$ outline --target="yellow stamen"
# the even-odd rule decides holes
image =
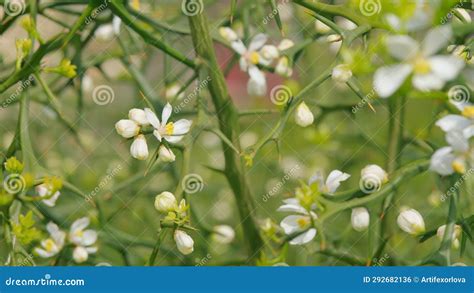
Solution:
[[[84,232],[81,230],[76,231],[74,234],[76,237],[83,237]]]
[[[429,62],[425,58],[421,57],[417,58],[416,58],[413,65],[414,67],[414,72],[418,74],[427,74],[431,72],[431,66]]]
[[[297,221],[298,226],[301,228],[305,228],[309,223],[309,219],[307,218],[299,218]]]
[[[174,126],[173,122],[168,122],[170,123],[167,123],[165,127],[165,131],[166,135],[172,135],[174,132]]]
[[[45,246],[44,244],[46,251],[52,251],[55,246],[55,242],[50,238],[45,241]]]
[[[249,58],[250,62],[254,64],[258,64],[259,63],[259,59],[260,57],[258,53],[254,51],[250,53]]]
[[[459,161],[455,161],[452,163],[452,167],[454,171],[460,174],[464,174],[466,171],[466,169],[463,163]]]
[[[465,106],[463,110],[462,111],[462,115],[468,118],[474,119],[474,106]]]

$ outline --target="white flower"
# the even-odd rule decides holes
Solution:
[[[41,241],[41,246],[34,249],[35,252],[40,256],[44,258],[48,258],[53,256],[59,253],[63,247],[65,241],[66,233],[60,230],[58,226],[52,222],[50,222],[45,226],[50,235],[48,239]]]
[[[177,83],[173,83],[169,85],[168,85],[165,90],[165,97],[168,101],[172,101],[174,99],[180,99],[184,97],[184,91],[180,93],[181,89],[181,86]]]
[[[425,224],[423,218],[419,212],[417,210],[413,209],[408,209],[403,211],[398,215],[397,222],[400,228],[404,231],[410,234],[414,235],[418,235],[425,232]]]
[[[461,236],[462,230],[461,226],[455,224],[453,228],[452,235],[452,246],[456,249],[458,249],[460,245],[459,238]],[[446,229],[446,225],[441,225],[437,230],[437,234],[436,232],[437,237],[441,240],[443,240]]]
[[[278,58],[280,53],[278,48],[276,46],[272,45],[265,45],[261,48],[260,52],[261,56],[266,59],[268,60],[272,60]]]
[[[174,162],[176,158],[176,157],[172,151],[172,150],[163,145],[160,145],[159,150],[159,157],[161,161],[166,162]]]
[[[310,178],[309,183],[310,184],[315,183],[313,182],[318,182],[318,185],[321,193],[322,192],[327,193],[331,195],[334,194],[338,187],[340,186],[341,182],[346,181],[351,175],[343,172],[339,170],[333,170],[333,172],[332,170],[325,181],[324,180],[324,176],[319,172]]]
[[[174,239],[178,249],[182,254],[187,255],[193,252],[194,248],[194,242],[192,238],[185,232],[180,230],[175,230],[174,235]]]
[[[311,125],[314,121],[314,117],[311,111],[304,101],[297,107],[295,114],[295,121],[299,126],[304,127]]]
[[[88,74],[87,73],[83,75],[83,76],[81,84],[81,89],[83,92],[88,94],[92,92],[94,88],[94,83],[92,77]]]
[[[47,184],[41,184],[36,187],[36,191],[40,197],[45,198],[42,201],[44,204],[50,207],[54,207],[56,202],[60,195],[59,191],[54,192],[52,195],[53,187]]]
[[[235,237],[235,233],[234,229],[230,226],[226,225],[218,225],[213,228],[214,235],[213,233],[213,239],[217,242],[223,244],[227,244],[231,243],[234,239]]]
[[[351,218],[351,224],[354,230],[358,231],[359,232],[366,230],[368,228],[370,221],[370,216],[368,210],[364,207],[360,207],[352,209]]]
[[[114,37],[120,33],[120,29],[121,21],[120,17],[114,16],[112,22],[107,24],[102,25],[94,32],[94,36],[100,41],[105,42],[111,41]]]
[[[277,47],[280,52],[283,51],[287,50],[294,46],[294,42],[292,40],[288,39],[283,39],[278,45]]]
[[[145,160],[147,159],[149,154],[148,149],[147,143],[144,135],[141,134],[136,137],[131,145],[130,150],[130,152],[133,158],[140,160]]]
[[[185,119],[181,119],[175,122],[168,122],[169,117],[171,116],[172,111],[172,107],[168,102],[162,112],[161,122],[153,111],[149,108],[145,108],[146,116],[149,122],[154,128],[154,135],[160,142],[163,139],[171,143],[176,143],[180,141],[189,130],[191,126],[192,122]]]
[[[276,73],[281,76],[285,77],[289,77],[292,75],[293,71],[292,67],[289,64],[290,62],[288,57],[284,56],[280,57],[282,58],[279,58],[277,63],[275,67],[275,73]]]
[[[295,236],[289,243],[292,245],[300,245],[305,244],[309,242],[316,236],[317,230],[313,226],[313,222],[318,216],[312,211],[308,212],[305,208],[301,206],[298,199],[294,198],[283,200],[284,204],[277,209],[277,211],[284,212],[291,212],[298,213],[295,215],[290,215],[284,218],[279,224],[287,235]]]
[[[134,121],[135,122],[139,125],[144,126],[149,124],[149,123],[146,117],[145,111],[141,109],[133,108],[134,109],[129,110],[128,116],[130,120]]]
[[[175,197],[171,192],[165,191],[156,196],[154,204],[156,210],[163,213],[167,213],[167,212],[175,210],[177,207],[177,201]]]
[[[231,28],[220,28],[221,35],[225,34],[233,50],[241,56],[239,62],[241,70],[247,72],[250,77],[247,87],[250,95],[250,89],[255,93],[262,93],[264,87],[266,93],[266,79],[264,74],[257,66],[258,64],[267,65],[273,61],[263,57],[259,51],[265,44],[268,38],[266,34],[257,34],[251,41],[247,48],[241,40],[237,38],[233,38],[238,34],[234,32],[230,34]]]
[[[347,64],[342,64],[335,66],[332,71],[332,79],[338,82],[345,83],[349,81],[352,76],[352,72]]]
[[[415,40],[408,36],[404,35],[391,36],[387,40],[387,46],[390,54],[402,63],[382,67],[377,70],[374,76],[374,87],[380,97],[387,98],[396,92],[412,72],[413,74],[412,83],[415,88],[421,91],[441,90],[446,82],[454,79],[465,65],[463,61],[451,55],[433,55],[447,45],[452,36],[452,31],[450,26],[440,26],[429,31],[424,40],[421,46]]]
[[[85,217],[77,220],[72,224],[70,229],[69,236],[69,240],[76,246],[73,253],[73,258],[78,264],[87,260],[89,254],[96,253],[97,251],[97,247],[93,246],[97,239],[97,232],[91,229],[84,230],[90,223],[89,218]]]
[[[373,188],[377,190],[380,186],[388,181],[388,176],[385,170],[379,166],[375,164],[371,164],[366,166],[361,170],[361,180],[362,180],[364,184],[362,185],[366,186],[370,185],[374,185]]]
[[[228,27],[220,27],[219,30],[220,35],[228,42],[231,43],[229,42],[237,41],[239,38],[236,32],[230,28]]]
[[[125,138],[129,138],[133,137],[139,133],[140,129],[139,125],[134,121],[133,120],[125,119],[120,119],[115,125],[116,130],[118,134]]]

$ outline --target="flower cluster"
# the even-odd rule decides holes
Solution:
[[[173,162],[175,159],[175,155],[168,146],[168,143],[178,143],[190,129],[192,122],[185,119],[181,119],[175,122],[168,121],[172,112],[172,107],[168,102],[162,111],[161,122],[154,112],[150,108],[140,109],[135,108],[130,110],[128,115],[128,119],[119,120],[115,125],[116,130],[118,134],[125,138],[134,138],[129,151],[133,158],[140,160],[146,160],[149,155],[148,147],[145,135],[148,133],[152,133],[160,143],[159,150],[159,157],[166,162]]]
[[[264,73],[258,66],[268,66],[276,62],[275,68],[275,72],[280,75],[288,77],[292,75],[292,69],[290,65],[290,59],[284,55],[285,51],[294,46],[294,43],[288,39],[283,39],[277,46],[266,44],[268,37],[266,34],[261,33],[254,36],[247,47],[235,31],[228,27],[221,27],[219,31],[220,35],[228,42],[234,51],[240,55],[240,59],[239,62],[241,70],[248,73],[250,78],[247,85],[248,94],[256,96],[263,96],[266,94],[267,88],[266,78]]]
[[[46,227],[50,237],[40,242],[41,246],[35,248],[36,254],[44,258],[49,258],[58,255],[69,243],[73,248],[72,257],[76,263],[82,263],[88,260],[89,254],[93,254],[97,252],[97,247],[94,245],[97,240],[97,232],[91,229],[85,229],[89,226],[90,222],[89,218],[85,217],[74,221],[70,228],[69,233],[66,240],[66,232],[62,231],[55,223],[49,222]]]
[[[178,203],[175,196],[170,192],[166,191],[157,195],[154,203],[155,209],[161,213],[166,214],[165,218],[161,222],[164,227],[178,227],[174,229],[173,236],[174,240],[178,249],[182,254],[187,255],[193,252],[194,248],[194,242],[190,235],[183,230],[189,222],[189,217],[186,213],[190,206],[186,204],[186,199],[183,199]]]

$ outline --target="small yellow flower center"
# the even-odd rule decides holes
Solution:
[[[414,72],[418,74],[427,74],[431,72],[431,66],[427,59],[426,59],[422,57],[419,57],[415,59],[413,64],[414,68]]]
[[[462,115],[468,118],[473,119],[474,119],[474,106],[465,106],[463,110],[462,111]]]
[[[466,171],[465,167],[463,163],[458,161],[454,161],[452,164],[452,167],[454,171],[460,174],[464,174]]]
[[[165,127],[165,131],[166,135],[172,135],[174,132],[174,126],[173,122],[168,122],[170,123],[167,123]]]
[[[258,53],[254,51],[250,53],[248,57],[249,61],[254,64],[258,64],[259,62],[260,57]]]
[[[297,220],[297,223],[300,228],[305,228],[309,223],[310,222],[308,218],[301,218]]]
[[[76,237],[83,237],[84,232],[81,230],[76,231],[74,234]]]
[[[46,251],[51,251],[53,250],[55,246],[55,242],[50,238],[46,240],[45,243],[45,247]]]

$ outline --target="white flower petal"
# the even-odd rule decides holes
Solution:
[[[153,134],[158,140],[159,141],[161,142],[162,138],[162,137],[158,130],[154,130]]]
[[[446,81],[452,80],[452,79],[456,78],[465,65],[464,61],[457,57],[452,55],[447,55],[445,56],[441,55],[432,57],[428,60],[433,71],[437,76]]]
[[[325,183],[325,187],[326,191],[330,194],[334,193],[343,181],[347,180],[351,175],[350,175],[339,170],[333,170],[328,176]]]
[[[173,136],[164,136],[165,140],[169,142],[170,143],[176,143],[182,140],[184,136],[182,135],[175,135]]]
[[[448,43],[452,37],[452,29],[448,24],[443,26],[439,26],[429,31],[425,37],[422,46],[422,51],[425,56],[430,56],[441,50],[442,48],[447,46]]]
[[[185,134],[189,131],[192,124],[192,121],[185,119],[181,119],[175,122],[174,123],[173,135],[181,135]]]
[[[89,246],[95,243],[97,239],[97,232],[93,230],[87,230],[83,232],[83,234],[81,244],[81,245],[88,246]]]
[[[309,242],[316,236],[317,230],[313,228],[312,228],[288,242],[290,243],[288,244],[295,245],[301,245],[305,244]]]
[[[302,230],[298,223],[298,220],[306,218],[308,218],[308,216],[296,215],[290,215],[286,217],[280,222],[280,225],[284,231],[286,235],[290,235],[294,233]]]
[[[151,125],[156,129],[160,128],[160,124],[161,125],[159,120],[155,113],[150,109],[149,108],[145,108],[144,110],[146,115],[146,117]]]
[[[446,140],[453,149],[453,150],[463,152],[467,151],[469,147],[469,143],[465,136],[464,136],[462,131],[451,131],[446,134]]]
[[[277,211],[282,212],[292,212],[304,214],[308,214],[306,210],[302,206],[293,204],[283,204],[285,205],[281,205],[277,210]]]
[[[247,51],[247,49],[243,43],[239,38],[238,40],[231,42],[231,46],[234,51],[241,55],[244,55]]]
[[[398,64],[379,68],[376,72],[374,76],[374,88],[378,95],[383,98],[387,98],[397,91],[412,71],[412,66],[405,64]]]
[[[248,70],[249,75],[251,79],[253,79],[256,83],[261,84],[265,84],[266,82],[265,76],[263,72],[255,66],[250,66]]]
[[[247,91],[250,96],[255,96],[259,97],[264,96],[266,95],[267,89],[266,79],[260,80],[256,80],[252,78],[250,78],[247,83]]]
[[[41,248],[36,247],[38,248],[35,248],[34,250],[40,257],[44,258],[48,258],[55,255],[57,253],[50,251],[52,252],[48,251],[45,250]]]
[[[168,102],[163,109],[162,116],[161,124],[166,125],[170,116],[171,116],[172,111],[172,107]]]
[[[471,121],[463,116],[459,115],[449,114],[451,115],[447,115],[440,119],[436,122],[436,126],[440,127],[444,132],[457,131],[461,131],[468,126],[471,125]]]
[[[398,35],[396,36],[392,36],[387,38],[387,47],[390,54],[397,59],[401,61],[404,61],[412,58],[416,55],[419,50],[419,45],[417,41],[410,37],[405,35]]]
[[[415,74],[412,79],[413,86],[417,89],[421,91],[426,92],[436,90],[440,90],[444,87],[445,81],[433,73],[429,73],[431,74]]]
[[[248,50],[251,51],[256,51],[260,49],[266,42],[268,38],[268,37],[266,34],[260,33],[255,36],[254,36],[249,45]]]
[[[444,176],[452,174],[454,171],[452,167],[452,164],[455,159],[455,157],[452,153],[452,148],[450,147],[444,147],[439,149],[435,152],[431,158],[430,165],[430,170],[437,172],[439,174]]]
[[[70,229],[73,234],[75,231],[82,230],[87,227],[90,223],[90,219],[87,217],[83,217],[73,222]]]

